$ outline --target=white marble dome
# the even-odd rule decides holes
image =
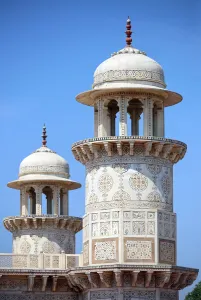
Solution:
[[[55,176],[68,179],[69,177],[69,166],[66,160],[60,156],[58,154],[47,147],[46,146],[42,146],[42,147],[38,149],[30,155],[23,160],[20,165],[19,174],[19,178],[23,178],[30,175],[32,176],[36,175]]]
[[[166,86],[164,79],[164,73],[162,68],[157,62],[150,58],[143,52],[130,46],[126,46],[125,48],[112,55],[111,57],[100,64],[95,71],[94,76],[94,82],[93,89],[110,88],[133,87],[141,85],[161,88],[165,88]]]
[[[20,189],[21,185],[33,183],[44,183],[46,182],[55,184],[59,184],[65,187],[65,186],[70,190],[76,189],[82,186],[81,184],[70,179],[69,169],[69,165],[66,160],[55,152],[50,149],[44,145],[38,149],[28,156],[21,162],[19,170],[19,178],[16,180],[8,183],[8,187],[16,189]]]

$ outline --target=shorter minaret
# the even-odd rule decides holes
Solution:
[[[4,225],[13,235],[13,254],[26,254],[37,255],[40,253],[57,254],[62,253],[71,254],[75,254],[75,234],[82,229],[82,219],[77,217],[72,217],[68,215],[68,207],[69,203],[68,196],[69,190],[73,190],[79,188],[80,184],[69,179],[69,166],[65,159],[60,156],[46,146],[47,140],[46,128],[44,124],[42,136],[42,146],[24,159],[20,165],[19,176],[18,180],[8,183],[8,187],[20,190],[20,216],[8,217],[4,219]],[[16,262],[14,266],[21,267],[27,267],[27,255]],[[38,262],[33,260],[33,267],[37,267]]]

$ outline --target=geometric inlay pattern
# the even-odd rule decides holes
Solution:
[[[137,191],[142,191],[146,189],[148,185],[148,180],[145,176],[140,173],[135,173],[137,174],[133,174],[129,179],[129,183],[131,188]]]
[[[102,174],[100,177],[98,184],[98,189],[102,192],[109,192],[111,189],[113,185],[113,180],[111,176],[107,174]]]
[[[125,247],[124,251],[125,255],[125,261],[134,261],[145,260],[151,262],[152,262],[154,258],[153,243],[153,239],[149,238],[151,239],[141,240],[139,237],[138,239],[134,238],[129,238],[131,239],[125,239]]]
[[[116,261],[117,259],[117,240],[115,239],[102,239],[98,240],[93,240],[93,263],[105,262]]]

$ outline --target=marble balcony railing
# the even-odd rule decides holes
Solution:
[[[82,267],[82,254],[67,254],[63,253],[59,254],[54,254],[40,253],[39,255],[35,254],[16,254],[4,253],[0,253],[0,270],[3,269],[67,269],[77,267]]]

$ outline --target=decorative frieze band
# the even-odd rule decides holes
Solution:
[[[166,86],[164,82],[164,74],[157,72],[148,71],[142,70],[112,70],[102,73],[98,74],[94,77],[94,81],[93,88],[97,87],[106,82],[119,81],[125,80],[144,81],[154,82],[158,83],[163,87],[165,88]]]

